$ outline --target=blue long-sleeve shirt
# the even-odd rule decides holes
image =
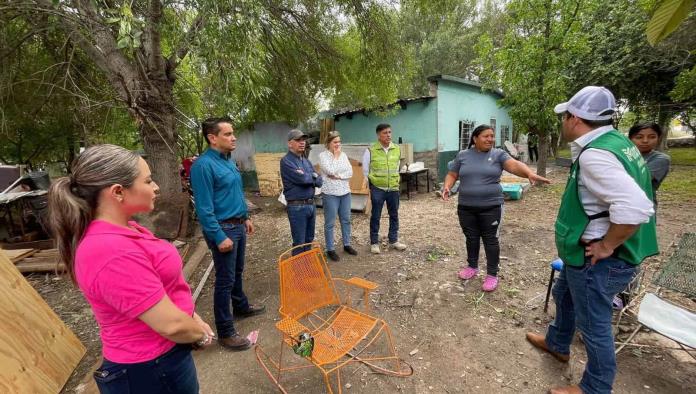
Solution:
[[[196,212],[205,236],[219,244],[227,238],[218,221],[234,218],[248,218],[248,212],[246,202],[244,198],[242,180],[241,175],[234,162],[230,159],[229,155],[225,155],[209,147],[196,161],[191,168],[190,180],[194,195]]]
[[[313,198],[315,193],[315,187],[321,187],[323,182],[321,176],[314,177],[315,170],[310,161],[289,151],[280,161],[280,169],[283,186],[283,193],[287,201],[296,200],[304,200]]]

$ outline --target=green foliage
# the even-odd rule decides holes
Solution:
[[[34,26],[18,18],[2,24],[0,28],[0,51],[3,55],[0,60],[0,150],[0,161],[13,164],[25,164],[35,168],[47,162],[61,162],[68,165],[76,153],[82,141],[99,141],[116,143],[128,147],[138,146],[137,130],[123,108],[114,105],[109,98],[110,93],[94,68],[88,66],[84,58],[65,38],[59,30],[48,28],[39,35],[28,35]],[[22,45],[16,44],[23,39]]]
[[[578,3],[570,0],[554,1],[539,0],[527,1],[518,0],[508,3],[506,24],[509,28],[501,44],[497,45],[490,35],[483,35],[477,45],[482,76],[486,86],[490,88],[500,87],[506,95],[500,103],[507,106],[517,129],[525,133],[531,132],[544,137],[557,131],[558,117],[553,111],[554,105],[568,99],[569,85],[565,71],[573,59],[582,57],[588,50],[587,45],[576,17],[578,10]]]
[[[678,28],[692,9],[695,2],[694,0],[661,0],[652,17],[648,23],[646,29],[646,33],[648,41],[653,46],[665,38]]]
[[[427,77],[439,74],[446,74],[474,80],[478,78],[477,54],[475,47],[481,34],[488,34],[495,41],[499,41],[505,33],[505,25],[501,6],[494,1],[454,0],[433,2],[418,0],[408,0],[401,3],[399,33],[407,51],[407,55],[411,58],[410,91],[403,95],[425,95],[429,93]]]

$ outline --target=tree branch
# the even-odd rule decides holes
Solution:
[[[182,60],[186,57],[191,47],[193,42],[205,23],[205,17],[203,12],[200,12],[196,17],[192,23],[186,34],[182,39],[179,46],[171,55],[167,61],[168,67],[167,73],[173,75],[173,73],[179,65]]]

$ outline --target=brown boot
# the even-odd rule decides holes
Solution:
[[[539,334],[528,332],[526,336],[527,341],[531,343],[535,347],[547,352],[559,361],[563,362],[565,363],[569,361],[569,355],[559,353],[552,351],[547,347],[544,336]]]
[[[568,386],[553,388],[548,391],[549,394],[582,394],[583,392],[579,387],[578,385],[570,385],[572,386]]]
[[[247,338],[243,337],[238,334],[236,334],[230,337],[220,338],[218,341],[220,345],[228,349],[235,351],[241,351],[249,349],[251,346],[251,342]]]

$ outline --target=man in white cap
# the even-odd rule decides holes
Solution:
[[[549,325],[546,336],[527,332],[527,340],[536,347],[548,352],[561,362],[568,362],[571,344],[576,327],[582,334],[588,357],[585,371],[579,384],[551,389],[549,393],[611,393],[617,369],[611,323],[613,298],[631,282],[644,258],[658,253],[650,174],[640,153],[629,139],[614,129],[612,119],[616,106],[613,94],[604,87],[589,86],[580,90],[567,102],[557,105],[553,111],[562,115],[563,136],[571,142],[572,167],[555,225],[556,248],[564,266],[553,289],[556,306],[556,319]]]

